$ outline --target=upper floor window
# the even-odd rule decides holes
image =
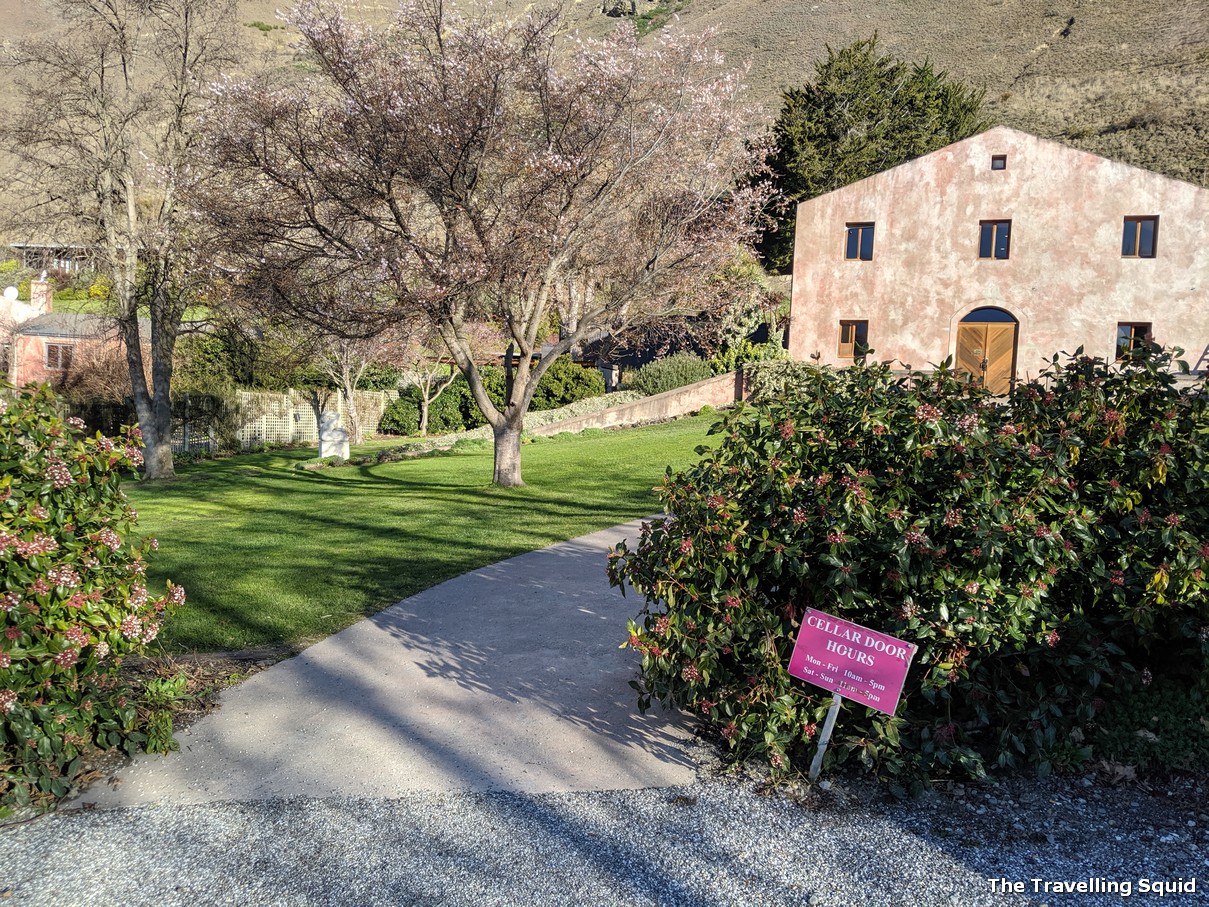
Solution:
[[[1011,220],[1000,220],[998,221],[980,221],[979,259],[1008,259],[1010,250]]]
[[[845,256],[846,260],[855,260],[868,261],[873,258],[874,223],[854,223],[847,225]]]
[[[991,171],[999,171],[1006,170],[1007,162],[1007,156],[1002,154],[998,155],[993,155],[991,159]]]
[[[1134,349],[1138,349],[1152,340],[1151,323],[1143,323],[1137,322],[1131,323],[1119,322],[1117,328],[1116,348],[1115,356],[1118,360],[1128,357]]]
[[[49,370],[64,371],[70,368],[72,363],[73,344],[45,343],[45,368]]]
[[[841,320],[840,325],[840,330],[838,358],[858,359],[863,357],[868,350],[868,320]]]
[[[1158,216],[1145,216],[1143,217],[1125,217],[1124,222],[1122,245],[1122,257],[1151,258],[1155,257]]]

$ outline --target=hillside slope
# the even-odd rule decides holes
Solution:
[[[733,66],[748,62],[752,106],[770,117],[776,113],[781,87],[806,82],[827,45],[837,48],[877,31],[883,50],[908,60],[931,60],[936,67],[987,90],[987,111],[991,120],[1203,185],[1209,185],[1209,4],[1201,0],[686,0],[667,0],[683,9],[670,27],[696,32],[713,28],[717,45]],[[259,60],[265,52],[285,60],[293,37],[289,29],[261,30],[250,23],[277,24],[275,10],[287,4],[270,0],[244,0],[236,27],[249,43],[249,59]],[[49,0],[0,0],[0,46],[53,26]],[[600,14],[602,0],[566,2],[569,23],[589,35],[605,32],[620,20]],[[373,19],[387,15],[392,0],[360,0],[356,14]],[[0,101],[11,96],[12,70],[0,70]],[[637,0],[640,14],[656,7],[650,0]],[[464,7],[485,6],[490,0],[460,0]]]

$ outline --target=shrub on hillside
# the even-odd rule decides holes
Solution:
[[[635,371],[625,383],[626,388],[638,391],[647,396],[665,392],[709,378],[714,374],[709,362],[690,352],[680,352],[645,364]]]
[[[132,751],[149,740],[141,725],[136,699],[119,681],[118,668],[124,655],[141,652],[155,639],[168,608],[185,600],[182,588],[170,584],[166,595],[154,598],[145,584],[145,553],[156,544],[131,540],[136,516],[119,487],[119,472],[141,464],[140,440],[133,429],[116,438],[81,436],[77,419],[65,424],[57,414],[57,402],[46,388],[0,397],[0,583],[0,783],[0,804],[22,806],[65,794],[85,752],[91,746]],[[162,749],[172,745],[158,715],[154,748]]]
[[[660,496],[669,517],[646,524],[637,547],[620,546],[611,556],[611,580],[629,583],[647,599],[639,620],[631,622],[629,644],[642,654],[641,705],[655,699],[700,713],[740,757],[759,756],[781,771],[803,766],[831,697],[788,676],[786,667],[803,610],[810,606],[919,644],[895,718],[847,704],[828,755],[831,764],[855,759],[899,785],[955,773],[978,777],[989,765],[1033,764],[1040,772],[1076,766],[1088,758],[1099,713],[1118,707],[1122,692],[1142,676],[1203,677],[1208,655],[1209,475],[1199,444],[1209,422],[1200,388],[1178,389],[1165,357],[1143,357],[1116,368],[1078,355],[1017,390],[1006,407],[944,370],[895,378],[887,364],[807,369],[788,401],[740,409],[714,427],[720,441],[694,469],[666,477]]]

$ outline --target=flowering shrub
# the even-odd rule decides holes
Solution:
[[[61,421],[50,390],[43,388],[0,397],[0,577],[0,803],[20,805],[65,794],[88,746],[133,750],[147,739],[139,728],[135,698],[119,682],[117,670],[124,655],[140,652],[155,639],[167,609],[184,601],[184,589],[170,584],[166,596],[154,597],[145,585],[145,550],[156,542],[133,543],[128,539],[137,517],[119,487],[119,471],[137,466],[142,458],[137,430],[129,430],[118,438],[82,437],[80,420]]]
[[[953,773],[978,776],[990,765],[1034,764],[1040,772],[1076,765],[1091,755],[1088,740],[1097,716],[1142,667],[1193,676],[1205,670],[1209,550],[1208,477],[1198,445],[1209,422],[1200,388],[1178,389],[1165,357],[1141,358],[1118,370],[1079,355],[1018,390],[1007,405],[956,379],[947,368],[897,378],[887,365],[799,369],[795,388],[775,402],[738,409],[712,429],[721,441],[690,471],[666,476],[660,495],[669,517],[645,525],[636,548],[620,545],[609,557],[613,584],[628,583],[647,599],[627,643],[642,654],[641,706],[656,699],[700,714],[741,757],[758,756],[786,772],[806,761],[831,696],[788,676],[786,669],[803,610],[810,606],[919,644],[895,718],[848,703],[827,756],[832,764],[854,758],[898,785]],[[1161,648],[1178,656],[1168,663],[1154,657]]]

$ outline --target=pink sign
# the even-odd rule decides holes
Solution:
[[[910,663],[919,648],[915,645],[813,609],[806,610],[790,661],[788,670],[791,675],[887,714],[894,714]]]

